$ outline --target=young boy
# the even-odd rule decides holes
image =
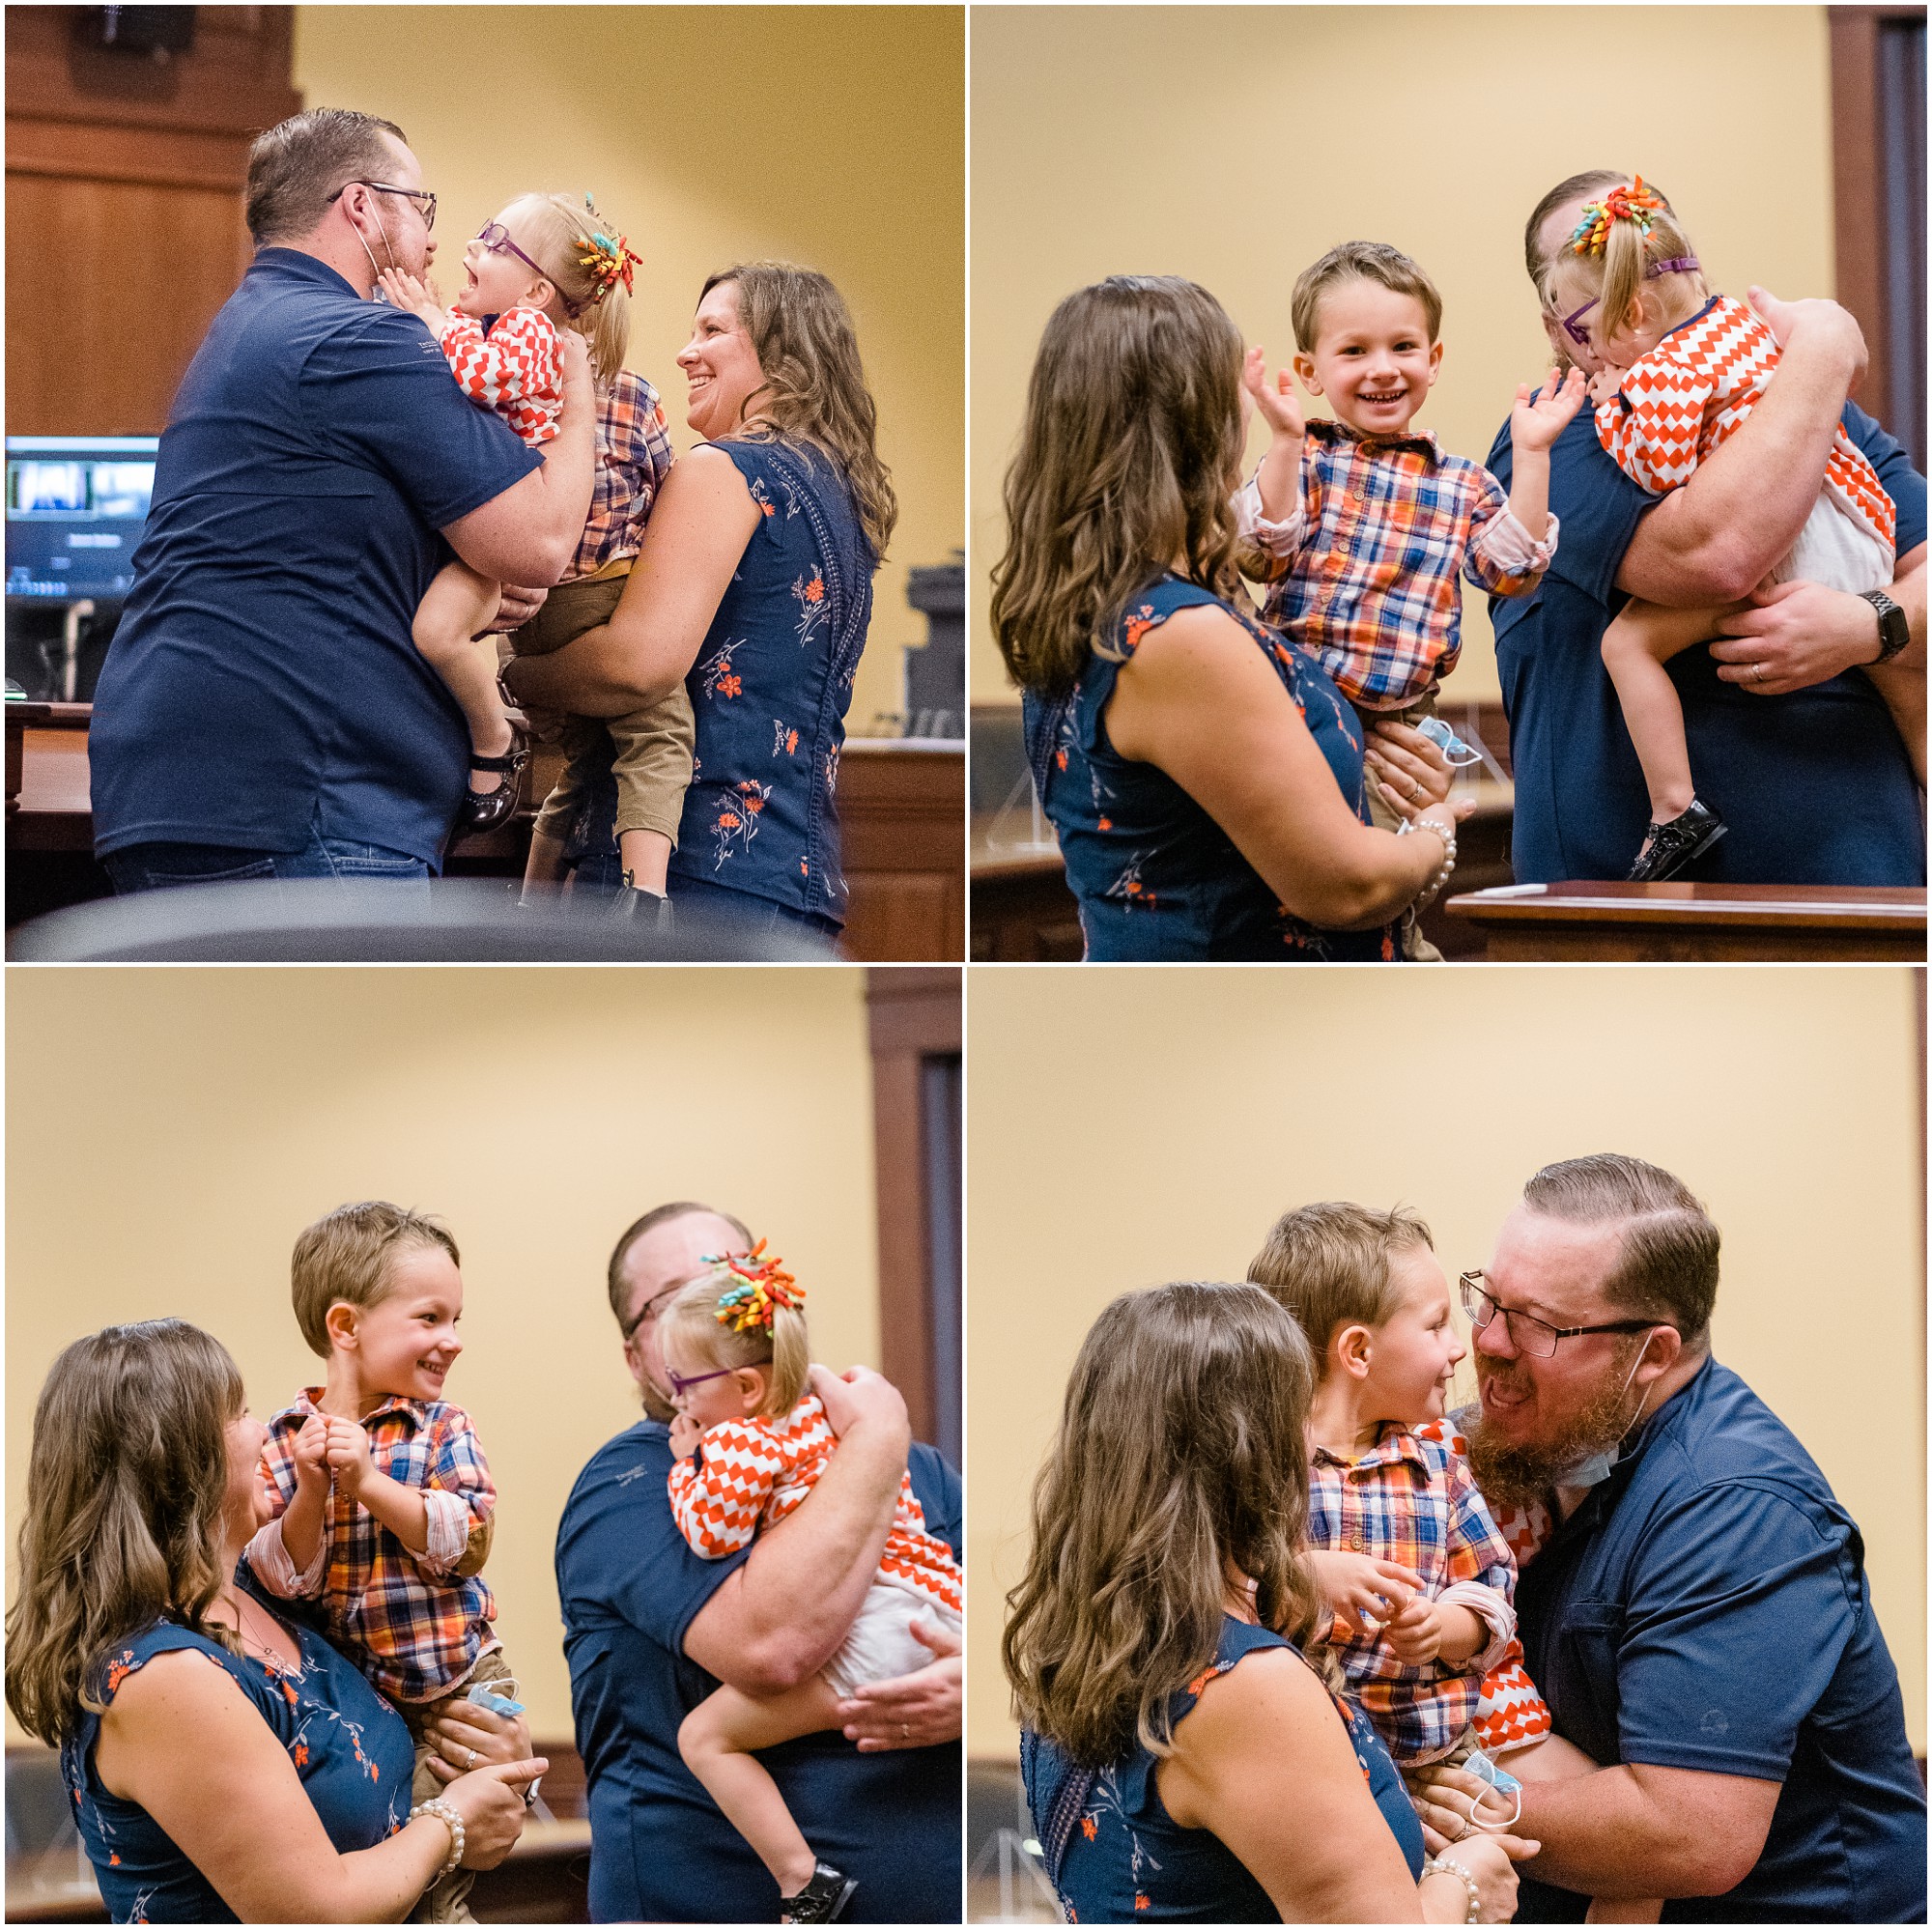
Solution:
[[[441,1399],[446,1375],[464,1346],[455,1328],[463,1307],[458,1249],[447,1230],[431,1218],[380,1201],[343,1206],[303,1231],[292,1259],[293,1302],[303,1338],[328,1363],[327,1380],[270,1418],[263,1461],[276,1496],[276,1517],[250,1541],[246,1556],[259,1580],[280,1598],[317,1600],[327,1634],[402,1713],[417,1744],[412,1799],[419,1803],[442,1793],[427,1760],[439,1750],[428,1725],[475,1685],[515,1683],[492,1629],[496,1603],[478,1574],[488,1554],[496,1491],[469,1416]],[[462,1904],[473,1878],[459,1868],[425,1891],[413,1919],[439,1922],[470,1919]],[[454,1767],[472,1767],[458,1748]]]
[[[1432,432],[1411,427],[1439,373],[1441,298],[1421,267],[1390,245],[1353,241],[1332,249],[1297,278],[1292,298],[1295,373],[1312,395],[1328,399],[1335,418],[1305,420],[1287,370],[1268,384],[1261,349],[1249,353],[1243,380],[1273,435],[1267,454],[1236,499],[1237,524],[1259,552],[1246,565],[1268,583],[1263,618],[1319,661],[1368,725],[1378,720],[1411,723],[1435,712],[1436,691],[1461,652],[1459,571],[1484,591],[1513,597],[1533,594],[1556,548],[1557,523],[1548,512],[1549,450],[1585,397],[1580,371],[1533,391],[1520,384],[1511,419],[1515,470],[1510,492],[1479,465],[1440,450]],[[1392,831],[1401,821],[1374,783],[1368,786],[1372,820]],[[1410,957],[1437,957],[1410,922],[1405,925],[1405,950]]]
[[[1443,1423],[1450,1376],[1466,1351],[1452,1324],[1450,1290],[1425,1221],[1404,1206],[1381,1212],[1344,1203],[1322,1203],[1284,1214],[1247,1272],[1298,1320],[1315,1352],[1320,1376],[1309,1418],[1309,1563],[1331,1618],[1327,1636],[1358,1702],[1403,1771],[1437,1764],[1462,1767],[1503,1794],[1495,1823],[1507,1822],[1517,1778],[1563,1778],[1591,1772],[1597,1765],[1549,1732],[1549,1713],[1520,1665],[1513,1598],[1518,1564]],[[1655,1922],[1661,1903],[1595,1903],[1589,1921]],[[1478,1717],[1486,1733],[1511,1736],[1508,1770],[1498,1769],[1478,1742]]]

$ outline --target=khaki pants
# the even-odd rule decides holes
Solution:
[[[544,803],[536,822],[537,835],[561,839],[573,828],[591,771],[600,766],[607,738],[616,753],[613,768],[618,796],[615,831],[651,830],[667,836],[675,847],[685,793],[693,774],[695,722],[688,695],[681,685],[655,703],[620,717],[603,720],[547,711],[528,712],[538,740],[557,744],[568,759],[564,774]],[[509,636],[511,649],[519,656],[547,656],[611,617],[624,588],[628,572],[575,581],[555,587],[532,620]]]
[[[499,1649],[483,1656],[463,1682],[446,1694],[430,1701],[398,1705],[416,1745],[412,1792],[412,1806],[442,1795],[445,1786],[426,1765],[435,1749],[424,1738],[428,1722],[452,1701],[466,1699],[471,1686],[511,1679],[514,1673]],[[466,1901],[474,1879],[473,1871],[459,1867],[425,1889],[409,1919],[420,1923],[474,1922]]]
[[[1442,952],[1422,934],[1414,912],[1403,914],[1400,935],[1400,953],[1406,961],[1443,962]],[[1412,702],[1391,711],[1357,711],[1365,730],[1375,723],[1384,721],[1412,724],[1420,718],[1435,715],[1435,693],[1432,691]],[[1373,777],[1365,780],[1371,819],[1375,826],[1394,833],[1404,821],[1382,795]]]

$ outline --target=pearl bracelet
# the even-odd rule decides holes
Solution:
[[[460,1866],[465,1853],[465,1825],[460,1811],[446,1799],[439,1797],[412,1807],[409,1820],[426,1816],[441,1821],[451,1835],[451,1848],[448,1856],[432,1880],[440,1882]]]
[[[1480,1921],[1481,1897],[1477,1882],[1463,1865],[1446,1857],[1437,1857],[1425,1862],[1423,1876],[1437,1872],[1452,1875],[1461,1881],[1467,1890],[1468,1902],[1464,1922],[1472,1924]]]
[[[1444,853],[1443,865],[1424,885],[1413,903],[1412,909],[1420,911],[1432,903],[1447,883],[1457,862],[1458,846],[1453,828],[1446,828],[1436,822],[1416,818],[1402,820],[1395,834],[1398,837],[1420,831],[1432,833],[1441,841]]]

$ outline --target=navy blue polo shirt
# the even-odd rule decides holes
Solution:
[[[1519,882],[1623,878],[1640,846],[1650,811],[1642,774],[1600,654],[1603,632],[1626,600],[1613,582],[1651,497],[1604,451],[1587,407],[1568,425],[1551,452],[1549,508],[1562,522],[1558,551],[1536,597],[1491,600],[1502,697],[1508,715],[1515,785],[1512,865]],[[1708,882],[1917,886],[1925,882],[1924,844],[1914,771],[1882,700],[1859,669],[1782,696],[1762,697],[1719,679],[1707,648],[1681,652],[1667,667],[1683,702],[1691,766],[1698,792],[1721,813],[1730,830],[1690,874]],[[1897,549],[1901,555],[1926,540],[1926,488],[1900,445],[1856,406],[1846,405],[1843,425],[1873,463],[1897,510]],[[1513,455],[1505,423],[1487,465],[1508,487]]]
[[[1527,1667],[1550,1707],[1557,1731],[1602,1763],[1644,1764],[1781,1782],[1765,1848],[1751,1874],[1725,1896],[1665,1902],[1663,1921],[1923,1922],[1926,1909],[1926,1804],[1907,1737],[1899,1681],[1872,1609],[1859,1532],[1800,1443],[1734,1373],[1711,1361],[1645,1425],[1634,1446],[1520,1574],[1516,1599]],[[1523,1870],[1518,1920],[1581,1920],[1588,1899],[1530,1880],[1533,1862]]]
[[[508,490],[542,462],[499,418],[464,398],[436,341],[417,316],[363,299],[336,270],[304,252],[271,246],[259,252],[190,362],[160,442],[152,510],[133,560],[135,580],[99,679],[89,741],[97,853],[165,840],[293,853],[318,837],[372,843],[437,865],[468,778],[469,736],[460,708],[412,640],[412,618],[431,579],[454,553],[437,531]]]
[[[671,1517],[667,1485],[672,1460],[666,1427],[644,1420],[605,1445],[581,1474],[561,1517],[555,1555],[577,1741],[585,1767],[592,1835],[589,1904],[595,1921],[756,1921],[776,1918],[774,1880],[685,1767],[675,1741],[682,1718],[720,1684],[683,1653],[685,1631],[715,1591],[751,1552],[708,1561],[692,1552]],[[858,1922],[940,1922],[959,1919],[962,1761],[960,1744],[865,1754],[836,1731],[809,1736],[759,1753],[812,1851],[861,1884],[843,1918]],[[915,1443],[908,1468],[929,1530],[958,1553],[961,1542],[959,1479],[933,1449]],[[813,1576],[801,1574],[796,1585],[809,1594]]]

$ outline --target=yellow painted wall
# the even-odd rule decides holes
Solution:
[[[1024,1563],[1030,1486],[1055,1428],[1071,1361],[1094,1316],[1117,1292],[1176,1278],[1239,1279],[1279,1211],[1325,1197],[1414,1205],[1431,1223],[1446,1268],[1480,1267],[1525,1177],[1547,1162],[1605,1149],[1633,1152],[1676,1172],[1706,1201],[1724,1237],[1714,1351],[1761,1395],[1813,1455],[1863,1532],[1877,1612],[1899,1670],[1914,1746],[1925,1747],[1924,1151],[1912,973],[1883,968],[1490,967],[1424,975],[1252,970],[976,971],[969,986],[969,1748],[1010,1757],[1014,1740],[997,1648],[1005,1597]]]
[[[289,1308],[288,1253],[300,1228],[345,1200],[383,1196],[443,1215],[464,1253],[466,1351],[452,1374],[449,1396],[473,1415],[500,1491],[490,1568],[504,1646],[525,1683],[535,1735],[569,1736],[571,1715],[551,1557],[568,1489],[596,1447],[639,1417],[604,1286],[608,1255],[621,1231],[651,1205],[691,1196],[734,1211],[770,1238],[810,1289],[814,1351],[837,1366],[878,1360],[870,1069],[863,974],[856,969],[205,970],[13,970],[8,990],[7,1489],[10,1523],[22,1506],[34,1404],[51,1359],[70,1341],[113,1322],[177,1314],[213,1332],[237,1357],[254,1411],[265,1416],[322,1376]]]
[[[874,619],[849,716],[855,733],[900,704],[900,646],[924,640],[924,619],[904,603],[905,567],[943,562],[964,542],[964,32],[961,7],[326,7],[298,8],[294,78],[309,105],[355,106],[401,125],[440,200],[437,229],[447,292],[454,292],[462,243],[516,193],[536,189],[590,190],[641,254],[628,364],[660,387],[681,450],[696,440],[684,427],[684,382],[674,364],[705,276],[740,259],[790,258],[827,272],[849,302],[902,513],[889,559],[876,583]]]
[[[1830,295],[1833,287],[1827,27],[1819,7],[986,7],[973,13],[972,695],[977,702],[1015,700],[986,625],[986,572],[1005,545],[1000,495],[1041,327],[1062,296],[1111,272],[1182,273],[1203,283],[1277,362],[1292,352],[1289,298],[1295,275],[1335,242],[1359,237],[1394,242],[1425,265],[1444,296],[1442,376],[1420,418],[1451,450],[1482,460],[1520,381],[1537,376],[1548,359],[1520,253],[1523,222],[1546,188],[1587,167],[1632,167],[1663,184],[1718,286],[1739,294],[1753,280],[1785,295]],[[1484,599],[1468,593],[1463,661],[1447,687],[1450,698],[1494,697],[1498,688]]]

